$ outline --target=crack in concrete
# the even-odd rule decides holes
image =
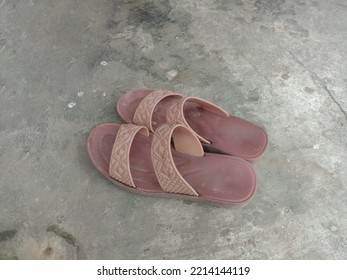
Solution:
[[[338,107],[343,114],[346,120],[347,120],[347,113],[343,108],[341,105],[335,98],[331,92],[328,88],[326,84],[323,80],[323,79],[318,76],[318,74],[311,70],[298,59],[297,58],[291,51],[288,51],[288,52],[297,63],[301,66],[308,72],[316,78],[320,85],[326,92],[332,100]]]
[[[49,232],[53,232],[53,233],[61,238],[71,245],[76,248],[77,258],[78,259],[83,259],[84,257],[84,253],[82,247],[76,238],[71,234],[63,230],[56,225],[51,225],[47,227],[46,231]]]
[[[273,86],[271,82],[265,75],[261,73],[257,67],[245,56],[242,54],[241,53],[241,57],[243,57],[247,62],[259,76],[260,77],[266,81],[270,88],[271,94],[273,94]]]

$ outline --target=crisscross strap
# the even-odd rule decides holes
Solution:
[[[176,151],[194,156],[202,157],[204,153],[200,141],[192,131],[182,125],[176,124],[174,125],[164,124],[157,128],[152,139],[151,154],[153,166],[158,180],[163,190],[170,193],[184,194],[188,195],[197,196],[199,195],[182,176],[177,169],[172,156],[171,145],[171,137],[173,140]]]
[[[132,124],[125,124],[120,126],[115,139],[111,155],[109,169],[109,176],[129,186],[136,188],[136,187],[133,181],[130,169],[130,163],[129,159],[130,155],[130,149],[135,136],[137,133],[141,133],[142,135],[149,136],[149,132],[147,128],[143,126],[139,126]]]
[[[198,105],[204,109],[215,113],[221,116],[229,116],[229,114],[221,108],[209,102],[199,98],[193,97],[186,97],[179,100],[170,107],[167,111],[166,119],[168,123],[173,124],[177,123],[185,126],[189,128],[193,131],[193,130],[189,125],[186,120],[184,114],[184,105],[187,101],[190,102],[194,103]],[[206,139],[205,139],[201,136],[195,132],[194,132],[200,140],[201,141],[205,143],[211,143]]]
[[[145,97],[144,97],[136,109],[136,110],[133,117],[133,123],[138,125],[142,125],[146,126],[152,133],[154,131],[152,125],[152,116],[155,108],[158,103],[163,99],[169,96],[177,96],[181,97],[183,95],[166,90],[158,89],[160,90],[155,90],[153,91]]]

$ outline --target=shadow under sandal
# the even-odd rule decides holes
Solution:
[[[141,194],[155,196],[163,196],[211,203],[221,206],[240,206],[249,202],[255,193],[257,185],[256,175],[252,166],[247,162],[239,158],[225,155],[204,153],[200,142],[194,133],[182,125],[172,125],[164,124],[157,128],[154,134],[149,133],[147,127],[130,124],[121,125],[115,124],[103,124],[93,129],[88,138],[88,152],[95,167],[108,179],[116,185],[126,190]]]
[[[140,89],[128,92],[122,96],[117,103],[117,110],[120,116],[128,123],[132,123],[146,126],[152,133],[160,124],[167,123],[178,123],[190,128],[195,132],[207,151],[212,151],[237,156],[253,163],[259,159],[265,151],[268,143],[268,138],[266,132],[260,127],[253,123],[235,116],[231,116],[221,108],[209,102],[199,98],[193,97],[184,97],[180,94],[166,90]]]

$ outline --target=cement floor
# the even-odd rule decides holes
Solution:
[[[341,0],[271,0],[213,0],[163,0],[159,1],[139,0],[64,0],[54,1],[32,0],[0,0],[0,259],[269,259],[347,259],[347,253],[347,97],[347,3]],[[170,199],[161,199],[136,195],[117,188],[99,174],[90,162],[86,148],[86,140],[91,129],[101,123],[122,121],[115,111],[115,101],[127,90],[138,87],[165,88],[210,100],[234,115],[256,122],[268,131],[270,142],[266,155],[255,167],[259,181],[259,188],[253,201],[244,208],[228,209]]]

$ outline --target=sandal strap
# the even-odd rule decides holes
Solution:
[[[149,136],[149,130],[144,126],[139,126],[132,124],[125,124],[120,126],[115,139],[111,155],[109,169],[109,175],[116,180],[121,182],[129,186],[136,188],[131,174],[130,167],[130,149],[135,136],[138,132],[145,136]]]
[[[184,113],[184,104],[188,101],[196,104],[203,108],[203,109],[208,110],[217,114],[221,116],[229,116],[229,114],[221,108],[215,105],[214,104],[204,100],[196,97],[186,97],[179,100],[170,107],[167,111],[166,119],[168,123],[173,124],[181,124],[187,127],[193,131],[199,139],[200,141],[208,144],[210,143],[209,141],[198,134],[190,127],[185,118]]]
[[[166,90],[158,89],[160,90],[155,90],[142,99],[135,112],[133,118],[133,123],[138,125],[142,125],[146,126],[152,133],[154,131],[152,125],[152,118],[154,110],[157,104],[163,99],[169,96],[177,96],[181,97],[183,95]]]
[[[199,195],[182,176],[178,171],[172,156],[171,147],[171,140],[172,138],[177,151],[197,156],[203,156],[204,153],[200,142],[196,135],[187,128],[179,124],[172,125],[164,124],[156,129],[152,141],[151,151],[152,163],[158,180],[162,188],[165,192],[190,195],[195,196],[199,196]],[[186,144],[189,143],[189,146]]]

